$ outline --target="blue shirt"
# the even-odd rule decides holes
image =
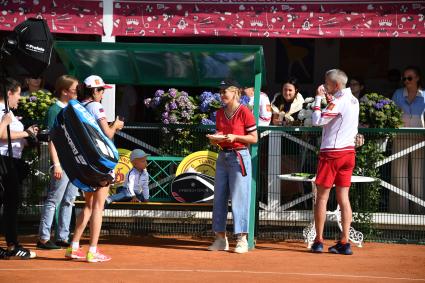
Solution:
[[[410,104],[407,98],[408,94],[406,88],[400,88],[395,91],[392,99],[398,107],[400,107],[403,113],[402,117],[403,121],[404,127],[408,127],[425,128],[424,122],[425,108],[425,90],[419,89],[416,96],[414,100]]]

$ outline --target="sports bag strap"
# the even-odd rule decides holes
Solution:
[[[90,103],[95,102],[92,100],[83,104],[83,105],[86,109],[87,107]]]

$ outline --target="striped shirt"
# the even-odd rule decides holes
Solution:
[[[312,122],[314,126],[323,126],[321,146],[320,149],[321,152],[336,151],[355,151],[355,138],[358,132],[359,110],[359,102],[352,94],[350,88],[346,88],[339,91],[334,95],[333,100],[329,102],[325,110],[321,111],[321,96],[316,96],[313,108]]]

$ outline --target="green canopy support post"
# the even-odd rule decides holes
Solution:
[[[249,249],[255,249],[255,239],[254,241],[255,231],[256,217],[257,193],[258,169],[258,143],[251,145],[252,176],[251,189],[251,199],[249,221],[249,228],[248,241]],[[254,87],[254,106],[253,111],[256,123],[258,128],[259,112],[259,104],[261,88],[261,82],[262,76],[261,69],[256,66],[261,66],[260,62],[261,58],[257,52],[255,61],[256,71]]]

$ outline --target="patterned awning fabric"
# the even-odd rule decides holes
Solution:
[[[113,36],[133,36],[176,37],[180,36],[201,37],[205,36],[244,37],[283,37],[306,38],[381,37],[425,37],[425,1],[394,1],[390,0],[374,1],[351,1],[345,0],[331,1],[298,1],[292,0],[270,1],[266,0],[260,1],[205,0],[201,1],[178,0],[160,1],[113,1]],[[24,1],[4,1],[0,18],[0,28],[9,30],[28,17],[42,17],[46,19],[53,33],[72,33],[103,34],[102,18],[103,14],[102,1],[34,0]]]

